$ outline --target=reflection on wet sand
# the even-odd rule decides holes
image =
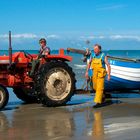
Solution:
[[[102,112],[98,111],[96,112],[94,112],[94,116],[93,127],[92,132],[93,136],[97,139],[103,139],[104,137],[104,126],[102,116]]]
[[[86,140],[90,139],[91,140],[95,139],[100,140],[104,139],[111,140],[109,139],[117,140],[126,137],[126,133],[128,136],[128,138],[132,136],[139,136],[140,127],[137,125],[140,118],[140,114],[139,110],[140,106],[140,100],[137,98],[133,98],[133,100],[127,99],[121,99],[124,103],[118,102],[118,100],[111,105],[98,109],[93,109],[91,102],[86,103],[69,105],[61,107],[55,108],[46,108],[41,106],[37,104],[32,104],[28,105],[24,104],[21,104],[17,107],[13,106],[13,109],[4,111],[0,112],[0,140],[47,140],[80,140]],[[129,126],[129,129],[126,127]],[[126,132],[125,133],[120,132]],[[132,123],[129,122],[134,122]]]
[[[57,138],[61,137],[62,138],[67,137],[71,137],[73,134],[74,128],[74,124],[73,119],[71,115],[67,110],[63,109],[55,109],[55,111],[48,109],[45,113],[45,109],[36,110],[36,111],[25,108],[21,108],[23,109],[16,110],[13,114],[13,118],[10,125],[10,120],[8,120],[8,118],[5,114],[1,112],[0,117],[0,140],[19,140],[35,139],[43,139],[47,138],[50,139],[55,137]]]
[[[91,104],[86,104],[89,106],[84,107],[84,104],[81,108],[80,105],[74,107],[68,106],[68,108],[63,107],[61,108],[50,108],[38,107],[38,105],[31,104],[33,105],[22,105],[18,108],[13,110],[12,115],[12,116],[13,117],[9,118],[7,113],[3,112],[1,112],[0,117],[0,140],[15,140],[40,139],[61,139],[59,140],[68,139],[72,139],[78,137],[80,137],[80,139],[84,139],[88,132],[87,128],[90,126],[92,129],[92,133],[89,138],[103,139],[104,133],[104,126],[102,118],[102,113],[104,112],[98,111],[94,111],[89,105]],[[7,111],[8,112],[12,110]]]
[[[9,127],[9,123],[5,115],[1,112],[0,113],[0,132],[4,131]]]

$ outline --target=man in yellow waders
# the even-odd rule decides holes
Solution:
[[[103,105],[103,98],[104,94],[103,96],[104,88],[104,82],[106,74],[108,74],[108,80],[110,80],[110,70],[111,72],[110,63],[109,65],[108,60],[104,53],[101,50],[101,46],[99,44],[95,44],[94,47],[94,52],[91,53],[90,61],[87,67],[86,73],[85,75],[87,79],[89,78],[88,73],[89,69],[92,68],[93,72],[92,79],[93,85],[93,89],[96,91],[94,101],[97,104],[93,106],[95,108],[104,106]],[[107,72],[105,68],[105,67],[105,63],[107,66]]]

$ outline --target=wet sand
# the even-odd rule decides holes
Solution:
[[[10,101],[8,105],[4,110],[0,112],[0,140],[91,140],[95,139],[99,140],[103,139],[108,140],[119,140],[117,139],[124,140],[140,140],[140,95],[132,93],[131,94],[115,95],[113,99],[113,104],[97,109],[92,108],[93,104],[92,100],[94,96],[84,95],[75,95],[72,99],[72,101],[68,103],[68,105],[60,107],[52,108],[43,107],[41,104],[23,104],[20,100],[14,101]]]

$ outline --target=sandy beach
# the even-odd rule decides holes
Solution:
[[[110,139],[116,140],[120,139],[127,140],[135,140],[140,139],[140,110],[139,112],[140,106],[140,94],[131,93],[127,94],[126,93],[121,95],[119,94],[114,96],[112,100],[113,104],[97,109],[92,109],[93,103],[93,96],[89,95],[75,95],[69,103],[65,106],[53,108],[44,107],[40,104],[25,104],[19,100],[12,101],[12,97],[8,104],[4,110],[0,112],[0,140],[41,140],[73,140],[84,140],[99,139],[97,140],[103,139],[112,140]]]

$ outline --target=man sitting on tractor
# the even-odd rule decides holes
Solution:
[[[34,75],[35,70],[40,61],[40,58],[45,55],[45,56],[50,54],[50,48],[46,46],[48,45],[46,45],[47,43],[45,38],[41,38],[39,41],[40,47],[41,47],[39,52],[39,56],[38,54],[37,59],[33,60],[32,63],[32,68],[29,75],[31,76],[29,77],[33,77]]]

